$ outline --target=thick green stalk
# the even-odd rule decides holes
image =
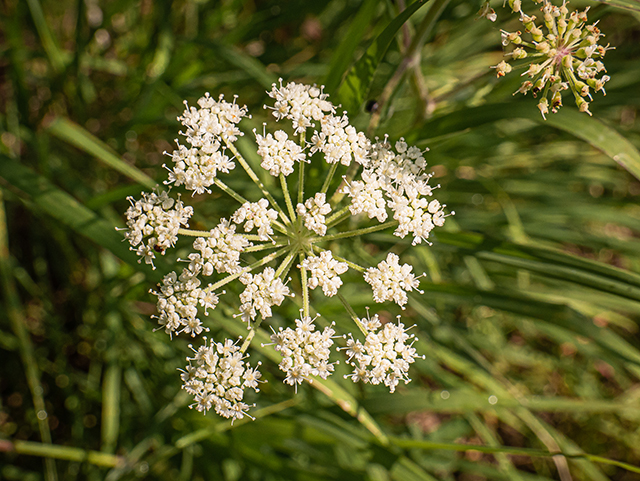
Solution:
[[[302,286],[303,316],[309,317],[309,291],[308,284],[307,273],[306,269],[302,265],[305,258],[303,253],[299,254],[300,263],[301,281]]]
[[[375,232],[386,229],[393,226],[397,225],[397,221],[393,220],[379,225],[345,232],[326,236],[322,237],[316,237],[311,239],[312,243],[324,241],[336,240],[337,239],[353,237]]]
[[[25,370],[27,380],[31,393],[43,447],[51,444],[52,440],[48,422],[48,415],[45,404],[38,366],[35,358],[33,345],[29,334],[25,326],[25,321],[21,308],[21,303],[13,279],[8,241],[8,232],[2,192],[0,189],[0,281],[5,302],[5,310],[11,324],[12,329],[19,342],[19,350]],[[45,461],[45,480],[50,481],[57,481],[57,473],[55,461],[49,456]]]
[[[295,212],[290,195],[288,187],[287,180],[283,173],[280,173],[279,178],[281,184],[286,205],[292,222],[295,222],[296,218]]]

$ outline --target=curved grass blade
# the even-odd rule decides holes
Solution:
[[[524,102],[488,104],[482,106],[463,109],[431,120],[424,125],[417,133],[404,136],[417,141],[447,135],[503,119],[518,118],[523,118],[531,120],[563,130],[583,140],[607,155],[620,165],[636,178],[640,179],[640,153],[635,146],[613,128],[594,118],[569,108],[562,109],[556,114],[549,115],[546,122],[532,106]]]
[[[636,0],[596,0],[596,1],[619,8],[636,12],[640,12],[640,1]]]
[[[129,178],[152,190],[158,183],[135,167],[125,162],[112,152],[110,148],[100,140],[91,134],[82,127],[66,118],[58,117],[53,120],[47,127],[47,131],[56,137],[74,146],[95,157],[105,164]]]
[[[77,233],[86,237],[108,250],[125,262],[133,266],[138,270],[143,272],[155,282],[161,280],[162,276],[160,269],[153,271],[148,265],[139,265],[137,256],[129,250],[128,244],[124,242],[122,235],[117,233],[113,225],[75,200],[72,196],[56,187],[46,179],[25,166],[0,155],[0,176],[16,189],[16,193],[27,202],[27,207],[41,211],[69,227]]]
[[[371,22],[379,4],[378,0],[365,0],[358,10],[357,14],[353,20],[346,35],[340,44],[340,48],[336,50],[332,57],[329,67],[329,71],[324,81],[325,88],[329,93],[334,92],[340,83],[351,61],[355,51]]]
[[[338,100],[342,105],[350,114],[354,115],[357,111],[362,103],[369,89],[375,71],[398,31],[402,26],[418,9],[427,4],[428,0],[418,0],[409,6],[394,19],[389,24],[384,30],[373,42],[368,48],[363,55],[350,70],[341,85],[337,93]]]

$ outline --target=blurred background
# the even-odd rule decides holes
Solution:
[[[406,6],[404,1],[116,0],[5,0],[0,7],[0,298],[0,478],[10,480],[142,479],[177,480],[524,480],[634,480],[640,475],[580,452],[640,465],[640,205],[640,120],[640,9],[635,1],[571,2],[569,9],[591,7],[589,14],[616,49],[606,53],[607,95],[594,94],[593,117],[578,113],[568,94],[563,109],[543,123],[532,97],[512,96],[521,82],[518,70],[497,81],[491,68],[503,58],[499,29],[516,30],[518,18],[496,1],[497,22],[478,17],[480,1],[430,0],[397,30],[387,28]],[[136,196],[165,179],[163,151],[172,151],[185,98],[192,104],[205,92],[237,98],[255,116],[241,125],[248,134],[238,146],[251,156],[251,130],[265,119],[266,92],[278,78],[320,84],[347,109],[354,124],[371,135],[401,137],[431,151],[425,156],[441,187],[437,197],[456,213],[428,245],[412,246],[387,233],[364,237],[352,246],[355,255],[377,263],[390,248],[427,275],[420,283],[425,295],[412,297],[403,317],[420,339],[416,346],[427,357],[411,367],[413,382],[390,395],[384,386],[357,386],[342,378],[344,361],[328,388],[302,386],[295,395],[273,362],[264,362],[262,392],[256,398],[255,421],[234,423],[190,410],[176,369],[184,366],[189,340],[154,331],[155,298],[148,292],[172,266],[160,258],[156,272],[139,265],[114,227],[123,226],[128,194]],[[183,197],[196,208],[195,229],[208,217],[227,216],[230,208],[205,196]],[[229,316],[238,306],[228,305],[208,321],[214,338],[240,334],[243,328]],[[313,292],[324,318],[346,326],[348,318],[341,306]],[[346,281],[347,296],[360,313],[373,300],[354,277]],[[344,75],[354,75],[363,83],[353,96],[339,89]],[[367,55],[375,60],[372,76],[350,67]],[[273,322],[284,324],[298,312],[292,303],[277,312]],[[384,305],[383,317],[391,319],[402,311]],[[251,361],[272,356],[257,345]],[[485,453],[465,447],[469,444],[486,446]],[[525,0],[524,11],[533,12],[537,5]],[[175,253],[186,252],[189,240],[180,243]],[[577,457],[548,456],[560,451]]]

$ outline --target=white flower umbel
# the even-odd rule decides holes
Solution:
[[[258,383],[262,374],[258,371],[259,363],[254,369],[244,362],[248,355],[241,352],[239,346],[228,338],[222,343],[217,343],[212,340],[208,344],[205,336],[204,343],[197,350],[190,346],[195,353],[194,357],[187,357],[189,364],[182,373],[183,388],[190,394],[194,396],[194,403],[189,406],[205,413],[213,408],[216,413],[226,418],[241,419],[247,414],[248,409],[254,406],[243,402],[245,389],[249,388],[259,392]]]
[[[553,114],[562,106],[562,91],[571,90],[580,111],[591,115],[589,104],[585,99],[592,100],[590,88],[597,92],[601,90],[606,96],[604,85],[610,78],[606,75],[597,76],[607,71],[602,61],[607,50],[613,49],[608,45],[604,46],[597,44],[603,35],[595,24],[587,25],[589,6],[582,12],[574,11],[570,14],[565,2],[559,7],[554,5],[548,0],[540,0],[535,3],[542,3],[540,24],[536,24],[536,16],[529,16],[522,11],[521,0],[509,0],[509,4],[514,12],[519,13],[525,35],[523,39],[521,31],[512,32],[502,31],[502,43],[504,47],[514,45],[505,55],[508,61],[513,60],[514,64],[528,67],[521,75],[528,77],[517,92],[525,94],[530,91],[534,97],[541,96],[537,106],[545,120],[550,109]],[[498,78],[512,71],[512,66],[504,60],[494,67]]]
[[[245,107],[206,95],[198,101],[199,108],[188,107],[180,119],[185,128],[186,146],[177,148],[168,181],[173,187],[212,196],[212,203],[229,213],[226,218],[197,218],[206,230],[193,230],[186,228],[194,209],[164,194],[145,194],[129,208],[127,240],[150,262],[155,254],[175,245],[178,235],[195,237],[192,252],[182,255],[185,266],[166,277],[156,292],[159,324],[167,333],[196,336],[207,330],[201,317],[215,308],[220,297],[236,292],[240,295],[229,303],[250,331],[237,352],[241,359],[264,321],[269,322],[286,298],[299,293],[303,308],[294,328],[285,326],[272,337],[283,358],[280,367],[286,373],[285,382],[295,386],[316,376],[326,378],[334,370],[329,358],[333,326],[316,332],[311,315],[311,304],[320,286],[325,296],[338,298],[359,330],[366,335],[394,337],[406,340],[397,331],[379,330],[379,319],[360,320],[341,291],[351,273],[350,283],[363,279],[370,284],[375,302],[393,301],[403,308],[408,303],[407,293],[418,289],[418,280],[409,264],[400,264],[397,254],[390,254],[376,266],[361,265],[368,256],[359,256],[347,245],[353,241],[376,242],[370,234],[386,231],[402,238],[410,236],[413,244],[429,242],[430,231],[443,225],[448,215],[434,193],[437,186],[431,186],[424,150],[408,145],[402,138],[392,145],[387,136],[371,142],[331,103],[321,87],[282,82],[267,93],[275,102],[266,108],[281,125],[265,124],[262,134],[255,134],[255,151],[260,158],[258,173],[233,144],[242,134],[240,120],[248,115]],[[407,380],[406,369],[415,352],[409,347],[398,356],[407,363],[389,359],[394,367],[365,364],[369,382],[383,382],[393,388],[400,379]],[[219,400],[233,401],[224,393],[237,391],[205,382],[197,394],[197,406],[204,411],[215,405],[221,413],[247,412],[236,394],[238,408]],[[242,186],[246,192],[238,192],[221,180],[222,174],[233,175],[232,185]],[[193,200],[200,205],[208,201],[204,195]],[[225,193],[234,205],[219,198]],[[305,169],[312,169],[313,176],[305,176]],[[368,349],[375,351],[372,337]],[[222,290],[229,283],[227,294]]]
[[[313,319],[303,315],[301,310],[301,319],[295,319],[296,329],[282,328],[271,335],[271,340],[275,346],[275,350],[279,352],[283,358],[279,365],[280,369],[286,373],[285,383],[296,387],[304,381],[312,382],[311,375],[325,379],[333,372],[335,363],[329,363],[330,349],[333,344],[332,336],[336,333],[332,327],[325,327],[322,332],[316,330],[314,322],[317,317]]]
[[[386,323],[379,331],[380,323],[377,313],[371,318],[358,320],[369,329],[364,344],[351,335],[345,336],[347,346],[341,349],[345,350],[348,357],[348,363],[354,368],[353,372],[344,378],[350,378],[355,382],[361,381],[365,383],[378,384],[385,384],[392,394],[401,380],[406,384],[412,380],[407,376],[409,368],[416,358],[425,358],[418,355],[412,343],[417,340],[413,334],[409,335],[398,315],[398,324]]]
[[[364,276],[365,281],[371,285],[373,290],[374,300],[379,303],[387,301],[393,301],[403,308],[408,300],[407,293],[415,289],[422,294],[422,291],[418,290],[419,280],[412,272],[413,267],[408,264],[399,265],[399,257],[395,254],[389,253],[386,259],[378,264],[376,268],[370,267],[367,271]]]

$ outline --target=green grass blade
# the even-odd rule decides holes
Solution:
[[[360,43],[366,31],[369,27],[380,2],[376,0],[365,0],[358,10],[357,14],[353,20],[346,35],[341,41],[340,48],[335,51],[332,57],[329,67],[329,71],[324,81],[326,91],[330,94],[336,90],[352,60],[353,54]]]
[[[114,453],[117,444],[119,429],[120,407],[120,393],[122,376],[120,367],[114,363],[110,363],[106,370],[103,383],[102,412],[101,435],[102,444],[101,448],[101,452]]]
[[[158,282],[161,278],[161,273],[152,270],[148,265],[138,265],[138,257],[129,248],[128,244],[123,241],[122,234],[117,232],[112,224],[101,218],[95,213],[85,207],[68,194],[54,186],[45,178],[19,163],[0,155],[0,177],[4,179],[17,190],[17,194],[28,202],[27,206],[41,211],[69,227],[77,233],[90,239],[137,269],[145,273],[150,279]]]
[[[153,189],[158,183],[135,167],[128,164],[121,159],[104,143],[77,124],[65,118],[59,117],[53,120],[46,129],[54,136],[74,146],[95,157],[102,162],[120,173],[144,186],[149,189]]]
[[[363,55],[350,70],[339,88],[337,96],[338,100],[347,111],[353,115],[355,114],[364,100],[370,86],[375,71],[398,31],[407,20],[421,7],[427,4],[428,0],[418,0],[409,6],[390,22],[384,30],[373,42],[368,48]]]
[[[34,442],[17,440],[13,442],[7,441],[0,441],[0,452],[15,452],[15,453],[76,462],[80,463],[84,462],[98,466],[111,468],[121,466],[125,464],[125,458],[112,454],[72,447],[57,445],[51,445]]]

